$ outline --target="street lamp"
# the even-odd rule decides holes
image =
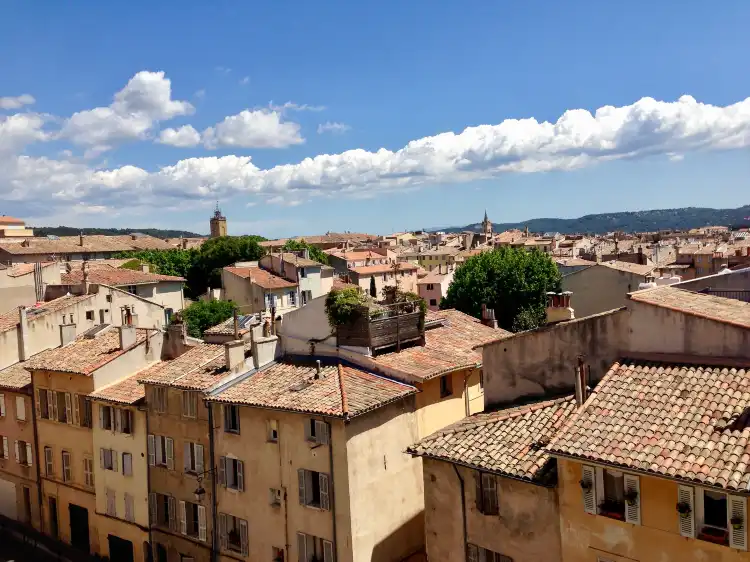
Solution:
[[[206,492],[205,488],[202,485],[202,481],[205,475],[213,473],[217,468],[213,467],[196,475],[197,483],[197,487],[194,492],[194,496],[199,503],[204,499]]]

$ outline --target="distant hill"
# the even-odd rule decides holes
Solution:
[[[736,227],[750,225],[750,204],[736,209],[719,209],[688,207],[684,208],[612,213],[593,214],[572,219],[538,218],[516,223],[492,223],[495,232],[528,227],[531,232],[589,233],[601,234],[614,231],[635,232],[643,232],[672,229],[681,230],[713,225],[720,225]],[[438,229],[446,232],[481,231],[481,222],[464,226]]]
[[[58,226],[56,227],[33,227],[34,233],[37,236],[57,235],[58,236],[74,236],[82,233],[85,235],[126,235],[134,233],[141,233],[161,239],[170,238],[179,238],[180,236],[188,238],[206,236],[187,231],[150,228],[143,228],[139,229],[133,228],[120,229],[114,228],[79,228],[64,226]]]

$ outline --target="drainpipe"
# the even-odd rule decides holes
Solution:
[[[330,474],[330,490],[329,490],[331,506],[331,511],[333,519],[333,539],[335,552],[334,559],[339,559],[338,552],[339,547],[337,539],[337,524],[336,519],[335,496],[335,481],[334,474],[333,451],[333,442],[332,431],[329,431],[329,452]]]
[[[278,437],[278,445],[279,474],[281,489],[283,493],[284,526],[285,528],[285,547],[287,555],[290,553],[291,545],[291,539],[289,535],[288,501],[288,497],[287,488],[284,484],[284,478],[281,443],[282,436],[279,430]]]
[[[209,457],[210,461],[212,486],[212,529],[211,558],[212,562],[216,562],[218,558],[218,554],[216,537],[217,533],[217,479],[213,469],[216,466],[215,461],[215,443],[214,434],[213,411],[211,402],[207,402],[208,414],[209,436]]]
[[[153,524],[150,520],[150,494],[152,490],[151,485],[150,465],[147,462],[147,487],[149,499],[149,521],[148,532],[149,550],[147,560],[149,562],[153,561],[154,557],[153,552],[153,534],[152,532]],[[147,400],[144,408],[146,419],[146,432],[147,436],[150,435],[149,414],[150,406]],[[92,407],[92,419],[93,417],[93,405]],[[93,428],[93,419],[91,423]]]
[[[464,383],[465,409],[465,415],[466,417],[470,416],[470,402],[468,390],[468,384],[471,373],[469,373],[464,375]],[[453,375],[448,375],[451,376]]]
[[[468,550],[467,527],[466,505],[465,498],[465,484],[463,479],[460,474],[456,465],[452,464],[454,470],[459,481],[460,487],[461,502],[462,524],[463,533],[464,551],[464,555],[468,558]]]
[[[43,498],[41,477],[40,446],[38,434],[36,403],[36,390],[33,384],[33,375],[32,377],[31,399],[32,409],[32,423],[34,440],[36,445],[36,468],[37,490],[39,509],[39,518],[40,532],[44,532]],[[33,528],[33,519],[29,513],[32,526]]]

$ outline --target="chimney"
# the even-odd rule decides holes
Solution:
[[[28,347],[29,341],[28,324],[26,307],[20,305],[19,310],[19,335],[18,339],[19,355],[19,361],[26,361],[29,357],[29,352]]]
[[[188,240],[183,238],[181,238],[181,245],[182,249],[187,249],[188,244]]]
[[[314,377],[315,381],[316,380],[320,379],[321,371],[321,362],[320,360],[316,360],[316,371]]]
[[[494,329],[498,329],[498,325],[495,317],[495,313],[494,309],[487,309],[486,304],[482,304],[481,323],[485,325]]]
[[[240,340],[235,340],[224,343],[225,353],[225,364],[227,369],[233,372],[238,372],[244,365],[245,359],[244,342]]]
[[[185,325],[183,322],[176,320],[167,327],[164,337],[164,342],[162,350],[162,358],[167,360],[177,358],[190,348],[187,344]]]
[[[252,356],[255,369],[260,368],[281,356],[281,348],[278,336],[274,335],[263,335],[264,330],[259,325],[252,330]]]
[[[140,270],[141,268],[141,272],[145,273],[149,273],[150,271],[150,267],[148,263],[141,263]]]
[[[572,292],[568,291],[560,293],[547,292],[548,299],[546,313],[547,324],[552,324],[571,320],[575,318],[574,313],[574,309],[570,307]]]
[[[579,407],[583,405],[588,397],[588,384],[589,366],[584,361],[582,356],[578,356],[577,361],[577,365],[575,369],[575,396],[576,402]]]
[[[310,259],[309,250],[308,248],[304,248],[303,251],[303,255],[304,259]]]
[[[60,324],[60,345],[64,346],[70,343],[75,340],[76,336],[76,324],[72,323],[67,324]]]
[[[119,345],[121,350],[125,350],[135,345],[136,341],[136,330],[135,326],[131,325],[124,325],[119,327]]]
[[[43,279],[42,266],[40,262],[34,262],[34,279],[35,297],[37,302],[42,302],[44,299],[45,290],[44,288]]]
[[[83,246],[84,245],[83,241],[84,237],[82,231],[79,234],[79,246]]]

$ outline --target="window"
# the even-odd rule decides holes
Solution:
[[[23,441],[15,441],[15,454],[17,463],[29,467],[33,466],[33,454],[32,447],[31,443]]]
[[[108,488],[105,489],[106,503],[106,514],[109,516],[116,517],[116,498],[115,491]]]
[[[56,392],[56,405],[57,421],[61,423],[72,423],[71,407],[72,407],[71,397],[70,393]]]
[[[430,291],[434,290],[434,284],[427,284],[426,290]]]
[[[289,306],[293,306],[292,307],[296,306],[296,293],[293,291],[289,291],[288,294],[288,298]]]
[[[244,491],[244,462],[235,458],[227,457],[220,457],[219,466],[219,483],[228,488],[240,491]]]
[[[310,419],[306,426],[306,440],[322,445],[327,445],[329,442],[329,431],[328,424],[325,422],[320,420]]]
[[[602,499],[599,505],[599,510],[600,514],[618,519],[625,520],[624,477],[623,472],[605,469],[603,472],[603,492]]]
[[[5,459],[9,459],[9,444],[7,436],[3,436],[0,440],[0,458]]]
[[[190,418],[197,418],[197,393],[192,391],[182,391],[182,413],[183,417]]]
[[[150,519],[152,523],[158,526],[166,527],[172,530],[176,530],[176,500],[174,497],[152,492],[149,496],[149,505]]]
[[[299,503],[309,507],[315,507],[326,510],[330,510],[329,479],[329,475],[303,469],[298,469]]]
[[[584,511],[591,514],[604,516],[635,524],[640,524],[640,482],[638,476],[614,470],[582,465],[582,477],[580,482],[583,495],[583,505]]]
[[[167,388],[165,387],[157,386],[153,388],[152,393],[154,403],[153,406],[153,410],[156,412],[163,413],[167,411]]]
[[[198,536],[198,529],[199,525],[198,518],[198,505],[191,502],[181,502],[180,503],[181,514],[180,512],[181,520],[181,532],[186,535],[196,537]]]
[[[94,310],[88,310],[85,312],[85,316],[86,320],[93,321],[94,319]]]
[[[62,459],[62,476],[64,482],[71,482],[72,480],[71,453],[67,451],[62,451],[61,455]]]
[[[125,520],[132,522],[135,522],[134,507],[134,497],[128,493],[124,493]]]
[[[171,437],[149,435],[147,440],[149,460],[149,465],[166,467],[170,470],[174,470],[174,443]]]
[[[166,548],[164,545],[157,543],[155,546],[155,562],[168,562],[168,553]]]
[[[452,383],[452,376],[449,374],[440,377],[440,397],[443,398],[451,396],[453,394]]]
[[[435,299],[430,299],[429,303],[431,307],[432,306],[437,306],[437,300]]]
[[[133,431],[133,418],[132,411],[128,409],[116,409],[116,430],[124,434],[132,435]]]
[[[165,325],[167,325],[171,323],[171,319],[175,311],[171,308],[165,308],[164,312],[165,316]]]
[[[225,432],[240,434],[240,430],[239,407],[235,405],[224,405],[224,428]]]
[[[86,486],[90,487],[94,487],[93,458],[83,458],[84,466],[84,482]]]
[[[268,420],[267,435],[267,440],[270,442],[278,442],[279,435],[278,432],[278,424],[277,420]]]
[[[39,418],[44,419],[50,419],[49,405],[48,398],[48,393],[46,389],[41,389],[41,388],[37,390]]]
[[[137,295],[137,286],[135,285],[131,285],[127,286],[127,292],[131,293],[129,294]]]
[[[305,269],[306,268],[300,268],[299,271],[300,278],[305,278],[307,277],[307,273]]]
[[[468,552],[468,562],[513,562],[512,558],[484,548],[471,544],[467,544]]]
[[[5,417],[6,413],[5,402],[5,398],[4,394],[0,394],[0,417]]]
[[[16,419],[22,421],[26,421],[26,411],[25,398],[19,395],[16,399]]]
[[[54,472],[53,451],[51,447],[45,445],[44,449],[45,469],[46,476],[51,478],[54,477]]]
[[[113,408],[110,406],[100,405],[99,409],[100,413],[100,428],[106,430],[113,430]]]
[[[702,490],[703,496],[703,525],[709,527],[726,530],[727,528],[727,495],[723,493],[709,490]]]
[[[80,427],[92,428],[92,405],[90,399],[83,395],[76,395],[76,402],[78,406],[78,418]]]
[[[122,474],[125,476],[132,476],[133,474],[132,453],[123,452],[122,455]]]
[[[298,550],[298,562],[334,562],[334,546],[332,542],[312,535],[297,532]]]
[[[475,498],[478,511],[486,515],[497,515],[499,511],[496,482],[495,475],[477,471],[475,472],[476,494]]]
[[[111,449],[100,448],[100,465],[102,469],[114,471],[118,471],[117,452]]]
[[[270,488],[269,493],[270,501],[270,505],[275,506],[280,506],[283,498],[282,495],[282,489]]]
[[[201,474],[204,470],[204,453],[202,445],[195,443],[186,442],[184,445],[184,470],[186,473]]]
[[[31,507],[31,492],[29,486],[21,486],[22,491],[23,511],[22,515],[24,523],[29,524],[31,521],[31,514],[32,516]]]
[[[284,562],[284,549],[279,547],[272,547],[272,562]]]
[[[218,517],[220,545],[223,550],[227,550],[239,553],[244,556],[247,556],[249,552],[248,543],[248,526],[246,521],[225,513],[220,513]]]

